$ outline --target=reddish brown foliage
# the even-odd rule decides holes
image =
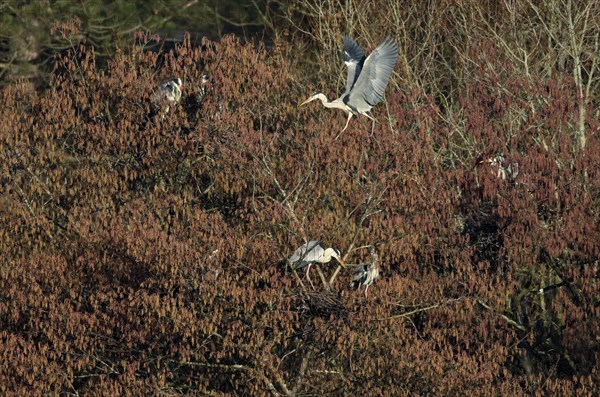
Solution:
[[[226,36],[221,43],[205,42],[197,49],[188,42],[163,58],[136,46],[132,54],[119,54],[104,73],[95,69],[93,51],[81,43],[61,61],[48,92],[26,92],[16,85],[2,90],[0,150],[3,170],[0,287],[1,348],[0,389],[6,394],[92,393],[106,395],[176,393],[363,395],[515,395],[520,394],[591,395],[598,378],[598,255],[600,247],[598,207],[598,122],[589,110],[585,128],[592,133],[583,149],[574,140],[578,112],[576,86],[566,73],[551,79],[524,78],[494,51],[494,43],[485,41],[470,55],[480,63],[465,79],[452,116],[460,115],[460,130],[421,89],[389,90],[387,105],[373,109],[379,122],[370,138],[370,121],[359,117],[337,142],[333,141],[346,119],[334,111],[297,108],[298,100],[309,92],[283,60],[292,52],[281,42],[270,55],[262,48]],[[369,298],[348,289],[349,273],[342,272],[332,285],[339,296],[307,294],[285,266],[285,257],[306,239],[319,238],[345,252],[347,262],[358,263],[370,256],[364,246],[376,244],[382,261],[382,279],[369,289]],[[151,106],[152,87],[176,75],[184,81],[183,100],[162,121]],[[506,164],[519,163],[519,174],[502,180],[486,160],[501,152]],[[206,71],[212,78],[207,95],[198,99],[200,76]]]

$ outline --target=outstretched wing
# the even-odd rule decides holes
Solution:
[[[397,44],[393,42],[390,38],[386,38],[366,59],[364,62],[363,68],[345,102],[354,108],[360,111],[367,111],[378,103],[382,101],[385,89],[387,85],[397,59],[399,50]]]
[[[344,94],[346,94],[350,92],[361,72],[363,64],[365,60],[365,54],[358,44],[348,37],[344,35],[343,40],[343,60],[347,67],[347,82]]]

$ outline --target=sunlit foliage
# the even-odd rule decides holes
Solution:
[[[187,39],[166,55],[144,50],[154,38],[137,33],[132,53],[118,53],[105,69],[97,68],[94,47],[74,39],[70,50],[58,56],[48,91],[38,92],[16,83],[0,91],[1,220],[0,262],[0,390],[4,394],[46,394],[151,395],[156,394],[265,395],[592,395],[597,387],[600,323],[598,255],[600,251],[599,218],[598,120],[572,72],[527,73],[504,57],[501,44],[484,38],[461,54],[467,60],[439,90],[423,89],[426,76],[390,87],[386,103],[372,111],[378,122],[372,137],[370,120],[355,119],[337,142],[333,140],[346,121],[341,113],[296,107],[311,91],[294,45],[278,40],[271,50],[227,36],[195,46]],[[365,294],[350,289],[351,272],[343,271],[313,291],[286,267],[285,257],[306,240],[319,238],[340,249],[348,264],[369,260],[372,245],[380,256],[381,278]],[[163,118],[152,106],[152,93],[161,82],[178,77],[183,80],[182,101]],[[76,23],[57,25],[55,33],[68,38],[78,34]],[[211,76],[205,95],[199,95],[202,74]],[[328,279],[334,271],[334,265],[320,267]]]

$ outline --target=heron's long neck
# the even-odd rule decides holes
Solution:
[[[341,99],[341,98],[336,99],[332,101],[328,101],[327,97],[323,94],[318,94],[317,98],[321,101],[324,106],[328,108],[333,108],[340,109],[348,113],[349,112],[348,108],[344,105]]]
[[[317,95],[316,98],[320,100],[325,107],[330,108],[334,107],[333,103],[329,101],[325,95],[321,93]]]

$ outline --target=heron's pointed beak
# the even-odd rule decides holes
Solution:
[[[346,266],[342,258],[340,257],[338,258],[336,258],[342,267],[342,268],[346,268]]]
[[[312,96],[311,98],[309,98],[300,104],[299,107],[304,105],[312,101],[313,100]]]

